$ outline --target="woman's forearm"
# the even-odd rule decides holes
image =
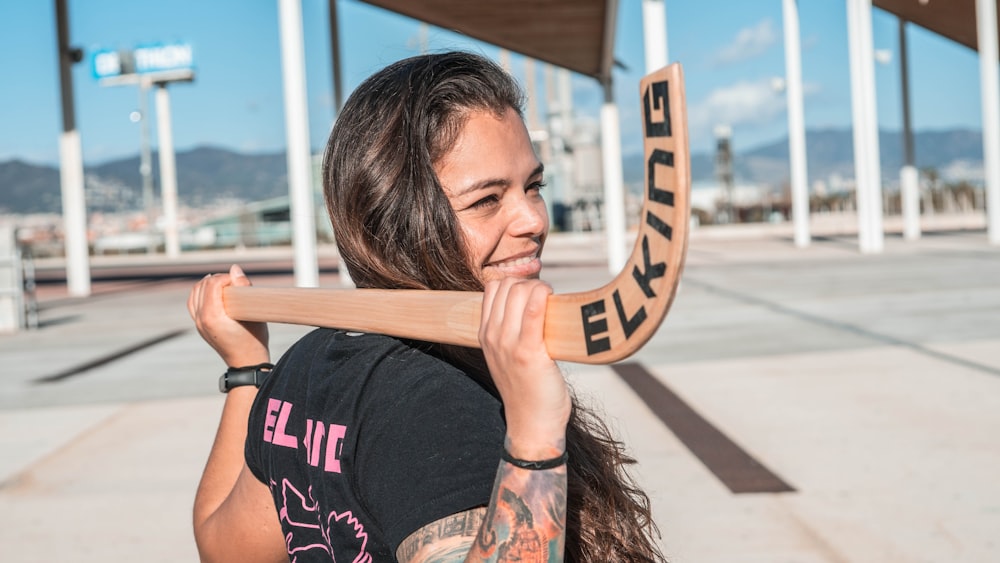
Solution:
[[[197,490],[194,507],[194,521],[196,536],[200,527],[219,507],[232,491],[244,463],[244,447],[249,412],[256,394],[257,389],[251,385],[232,389],[227,395],[216,436]]]
[[[466,562],[493,561],[537,561],[562,562],[565,540],[567,489],[567,470],[565,464],[555,468],[543,470],[523,469],[501,460],[489,506],[478,536],[466,558]]]

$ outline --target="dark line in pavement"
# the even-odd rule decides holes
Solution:
[[[612,364],[612,369],[619,375],[689,450],[734,494],[796,492],[793,488],[744,450],[692,408],[670,389],[646,370],[642,365],[635,363]]]
[[[144,349],[174,338],[188,332],[188,329],[179,329],[161,335],[134,345],[111,354],[51,375],[42,377],[35,380],[36,384],[57,382],[83,373],[107,364]]]
[[[795,317],[808,322],[851,333],[886,344],[907,348],[921,354],[957,365],[984,372],[993,375],[1000,376],[1000,369],[928,348],[920,344],[873,331],[848,323],[834,320],[785,306],[775,302],[724,288],[705,282],[696,280],[685,274],[684,282],[706,290],[735,300],[769,309],[777,313]]]

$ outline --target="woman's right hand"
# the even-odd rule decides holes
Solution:
[[[225,313],[223,297],[223,288],[230,286],[251,286],[250,281],[238,265],[233,265],[227,274],[210,274],[198,282],[192,289],[187,302],[188,309],[202,338],[218,353],[228,367],[238,367],[254,365],[269,361],[268,341],[269,337],[266,323],[236,321]]]
[[[516,458],[528,460],[548,459],[559,455],[565,450],[565,431],[571,408],[570,394],[561,370],[548,354],[543,337],[547,298],[553,292],[550,286],[538,280],[507,278],[486,283],[479,337],[492,377],[502,398],[507,426],[508,451]]]

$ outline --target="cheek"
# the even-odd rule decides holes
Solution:
[[[479,266],[486,262],[490,255],[494,246],[491,242],[490,238],[487,234],[480,230],[467,232],[467,237],[470,254],[475,265]]]
[[[497,245],[500,231],[489,221],[475,222],[477,221],[462,221],[462,229],[472,265],[477,269],[487,262]]]

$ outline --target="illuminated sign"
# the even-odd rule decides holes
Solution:
[[[157,44],[141,45],[130,51],[103,49],[95,51],[92,58],[92,71],[94,78],[99,80],[128,75],[152,75],[177,71],[193,71],[193,51],[191,45],[184,43],[155,43]]]

